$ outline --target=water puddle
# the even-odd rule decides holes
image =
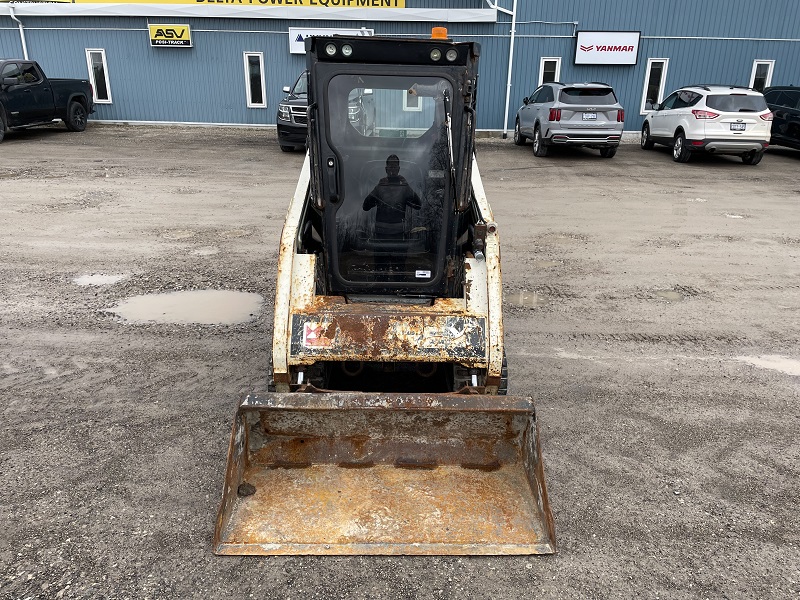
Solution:
[[[757,367],[771,370],[775,370],[789,375],[800,376],[800,361],[779,355],[764,355],[755,357],[740,356],[735,359]]]
[[[219,237],[223,239],[232,239],[250,236],[251,232],[247,230],[241,229],[232,229],[234,230],[223,231],[219,233]]]
[[[205,247],[201,247],[191,251],[191,255],[204,256],[211,256],[215,255],[219,253],[219,248],[212,246]]]
[[[523,291],[513,293],[508,298],[508,302],[514,305],[529,308],[535,308],[544,306],[550,303],[550,298],[545,294],[539,292],[523,290]]]
[[[660,291],[656,291],[655,294],[658,298],[665,300],[669,302],[679,302],[684,299],[684,295],[680,293],[673,290],[662,290]]]
[[[130,278],[130,275],[126,274],[90,274],[76,277],[71,281],[80,286],[99,286],[110,285],[124,281]]]
[[[197,290],[135,296],[127,299],[108,311],[115,313],[129,323],[158,323],[181,324],[229,325],[249,322],[258,316],[262,310],[263,299],[259,294],[224,290]]]
[[[560,265],[560,263],[556,261],[540,260],[534,260],[533,264],[534,268],[545,269],[555,267]]]
[[[193,231],[189,230],[172,230],[162,233],[161,237],[168,240],[178,241],[192,238],[197,234]]]

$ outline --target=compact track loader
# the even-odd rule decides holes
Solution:
[[[501,309],[502,299],[498,230],[484,192],[474,155],[479,44],[451,42],[445,35],[424,40],[365,37],[315,37],[307,40],[309,149],[286,219],[280,243],[271,366],[274,390],[262,396],[249,396],[238,406],[231,438],[225,484],[215,532],[214,551],[219,554],[531,554],[555,552],[554,528],[545,485],[534,406],[530,398],[508,396]]]

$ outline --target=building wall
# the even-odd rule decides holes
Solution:
[[[476,40],[482,44],[478,115],[479,129],[513,128],[514,115],[524,96],[536,89],[541,57],[561,57],[560,81],[604,81],[613,85],[626,111],[626,130],[637,130],[642,123],[640,111],[648,58],[669,58],[664,95],[676,87],[691,83],[723,83],[748,86],[754,59],[775,60],[772,85],[800,84],[800,3],[795,0],[765,0],[759,4],[746,0],[708,0],[702,3],[679,0],[660,6],[644,5],[638,0],[562,0],[554,4],[536,0],[519,0],[508,123],[503,122],[506,98],[511,16],[500,12],[496,23],[447,23],[451,38]],[[378,35],[429,36],[431,23],[419,22],[348,21],[343,22],[273,19],[22,16],[29,53],[52,76],[86,78],[86,48],[105,48],[113,104],[99,105],[93,119],[117,121],[151,121],[273,125],[282,86],[292,84],[304,65],[304,56],[289,54],[288,27],[368,27]],[[575,30],[639,30],[642,37],[636,66],[574,66]],[[267,108],[247,108],[243,52],[262,52],[264,56]],[[187,23],[192,27],[193,48],[150,48],[147,33],[147,23]],[[18,26],[7,16],[0,16],[0,56],[22,56]],[[485,8],[486,4],[478,0],[407,0],[408,7]],[[512,0],[503,0],[501,4],[510,9]]]

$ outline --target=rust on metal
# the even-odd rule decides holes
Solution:
[[[535,554],[555,552],[554,531],[543,474],[534,407],[531,398],[451,394],[421,394],[291,393],[249,397],[240,404],[232,433],[224,491],[215,533],[214,548],[217,554]],[[245,496],[236,492],[245,483],[255,491]]]
[[[486,319],[467,316],[415,314],[389,311],[353,313],[328,311],[330,312],[296,315],[292,318],[290,351],[292,364],[308,364],[321,360],[347,361],[422,362],[445,362],[457,359],[464,364],[473,365],[486,364]]]

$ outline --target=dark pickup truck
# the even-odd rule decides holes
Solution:
[[[84,131],[87,121],[87,116],[94,111],[92,88],[88,80],[68,79],[48,79],[36,61],[13,59],[0,59],[0,142],[8,129],[19,128],[48,124],[57,119],[62,120],[70,131]]]

